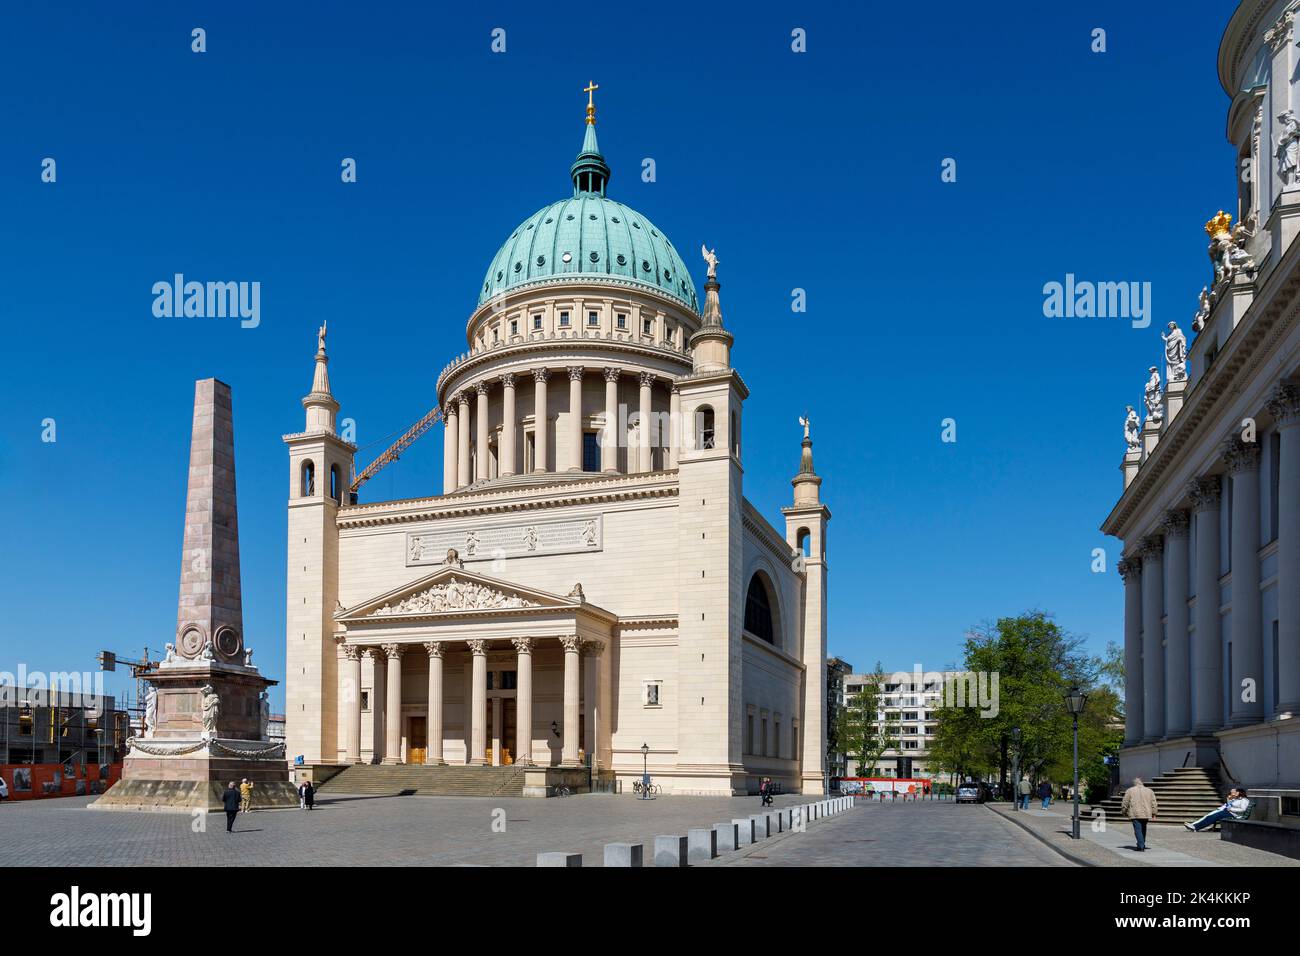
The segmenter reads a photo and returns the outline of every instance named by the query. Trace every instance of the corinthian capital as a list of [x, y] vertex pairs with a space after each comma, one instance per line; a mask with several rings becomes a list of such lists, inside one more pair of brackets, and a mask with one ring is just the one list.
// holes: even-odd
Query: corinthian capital
[[1140, 558], [1134, 557], [1126, 557], [1119, 560], [1116, 566], [1118, 572], [1126, 582], [1137, 580], [1140, 576], [1141, 572], [1141, 565]]
[[436, 641], [427, 641], [422, 643], [429, 658], [442, 658], [444, 655], [444, 643]]
[[585, 372], [585, 368], [581, 366], [570, 366], [566, 368], [570, 381], [580, 381], [583, 379]]
[[1300, 419], [1300, 384], [1293, 382], [1281, 382], [1275, 388], [1267, 404], [1267, 408], [1270, 414], [1279, 425], [1293, 424]]
[[500, 374], [499, 380], [503, 387], [508, 388], [514, 388], [516, 377], [514, 373], [510, 372]]
[[1287, 45], [1292, 35], [1295, 17], [1295, 11], [1289, 10], [1282, 14], [1269, 30], [1264, 33], [1265, 42], [1269, 45], [1271, 51], [1275, 54]]
[[487, 652], [487, 640], [483, 639], [471, 639], [466, 641], [473, 656], [485, 656]]
[[343, 654], [348, 661], [359, 661], [361, 656], [361, 649], [358, 645], [350, 644], [343, 644], [342, 647]]
[[1144, 536], [1139, 543], [1139, 551], [1144, 561], [1149, 560], [1159, 560], [1162, 556], [1164, 544], [1163, 536], [1156, 534]]
[[511, 642], [518, 654], [531, 654], [533, 647], [533, 639], [528, 637], [511, 638]]
[[550, 373], [548, 369], [544, 368], [539, 368], [531, 370], [533, 377], [536, 383], [544, 383], [550, 378]]
[[1223, 459], [1227, 465], [1228, 472], [1233, 475], [1257, 469], [1260, 455], [1260, 447], [1258, 442], [1245, 442], [1240, 437], [1234, 436], [1223, 443], [1221, 450]]
[[404, 645], [399, 643], [387, 643], [382, 645], [382, 649], [385, 655], [391, 660], [396, 659], [400, 659], [405, 649]]
[[639, 375], [639, 384], [643, 387], [653, 386], [657, 377], [653, 372], [642, 371]]
[[1188, 531], [1190, 519], [1189, 511], [1182, 509], [1173, 509], [1165, 512], [1162, 519], [1162, 528], [1166, 536], [1185, 536]]
[[616, 383], [622, 375], [620, 368], [607, 367], [603, 371], [604, 378], [606, 382], [611, 382]]
[[1221, 496], [1221, 479], [1217, 476], [1206, 476], [1193, 479], [1188, 484], [1186, 490], [1192, 501], [1193, 511], [1217, 510], [1220, 504]]
[[581, 643], [577, 635], [572, 634], [561, 636], [559, 639], [566, 653], [578, 653]]

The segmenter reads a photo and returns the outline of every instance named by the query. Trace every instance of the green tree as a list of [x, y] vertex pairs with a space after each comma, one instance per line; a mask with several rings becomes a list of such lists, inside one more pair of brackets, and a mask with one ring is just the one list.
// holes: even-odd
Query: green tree
[[889, 721], [877, 721], [884, 675], [881, 662], [877, 661], [873, 672], [867, 676], [859, 693], [853, 696], [840, 713], [836, 729], [836, 737], [846, 756], [858, 760], [857, 776], [870, 776], [883, 753], [887, 750], [898, 746], [898, 723]]
[[[991, 677], [997, 675], [994, 701], [979, 701], [979, 706], [956, 707], [957, 701], [948, 698], [940, 709], [935, 743], [931, 750], [946, 769], [972, 776], [996, 773], [1001, 784], [1007, 787], [1013, 762], [1032, 780], [1045, 778], [1071, 759], [1071, 719], [1064, 706], [1064, 694], [1075, 684], [1090, 691], [1096, 686], [1103, 662], [1081, 651], [1082, 640], [1065, 632], [1044, 612], [1031, 612], [1018, 617], [1001, 619], [969, 634], [964, 647], [964, 669], [979, 675], [980, 688], [992, 690]], [[1081, 720], [1081, 757], [1084, 752], [1083, 724]]]

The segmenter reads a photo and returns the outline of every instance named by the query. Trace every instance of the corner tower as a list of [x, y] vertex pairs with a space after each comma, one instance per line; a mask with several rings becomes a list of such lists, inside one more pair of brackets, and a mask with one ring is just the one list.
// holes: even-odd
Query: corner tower
[[319, 331], [312, 390], [301, 400], [305, 411], [305, 431], [284, 436], [289, 451], [288, 547], [286, 601], [286, 758], [292, 763], [300, 754], [306, 763], [338, 761], [338, 669], [333, 616], [338, 600], [338, 537], [335, 517], [341, 504], [346, 503], [356, 447], [336, 435], [336, 416], [339, 406], [331, 391], [325, 342], [326, 329], [323, 325]]
[[829, 510], [820, 500], [821, 479], [814, 471], [809, 418], [799, 418], [804, 430], [799, 471], [793, 479], [793, 505], [782, 509], [786, 522], [786, 542], [799, 553], [803, 579], [800, 604], [800, 657], [806, 667], [800, 731], [800, 768], [802, 792], [806, 794], [825, 793], [827, 787], [825, 710], [827, 685], [826, 661], [826, 528], [831, 516]]
[[683, 440], [678, 460], [679, 668], [681, 687], [678, 736], [678, 776], [699, 778], [701, 792], [745, 793], [746, 781], [742, 760], [742, 631], [744, 610], [741, 436], [742, 405], [749, 392], [730, 362], [731, 333], [723, 327], [716, 270], [717, 258], [705, 250], [709, 265], [704, 312], [700, 328], [691, 336], [692, 371], [675, 382], [680, 404], [678, 427]]

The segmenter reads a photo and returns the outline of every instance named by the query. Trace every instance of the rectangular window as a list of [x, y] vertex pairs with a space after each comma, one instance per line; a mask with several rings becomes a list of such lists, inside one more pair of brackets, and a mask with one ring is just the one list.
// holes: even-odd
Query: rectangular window
[[501, 671], [501, 689], [506, 690], [514, 690], [517, 686], [517, 671]]
[[370, 712], [370, 690], [362, 690], [360, 696], [361, 708], [362, 712]]
[[533, 324], [532, 328], [535, 330], [541, 330], [543, 326], [543, 315], [533, 315]]
[[524, 468], [526, 473], [532, 473], [535, 469], [535, 434], [532, 432], [528, 432], [525, 438], [525, 447]]
[[510, 329], [511, 335], [518, 335], [518, 319], [515, 320], [511, 320]]
[[661, 681], [649, 681], [644, 684], [645, 691], [644, 706], [649, 707], [657, 707], [661, 706]]
[[653, 319], [643, 319], [643, 335], [653, 335]]
[[754, 717], [751, 713], [746, 720], [745, 745], [745, 753], [753, 753], [754, 735]]
[[619, 312], [616, 316], [616, 325], [618, 329], [626, 329], [627, 323], [627, 315]]
[[559, 325], [562, 327], [568, 327], [570, 324], [569, 314], [566, 310], [559, 313]]
[[583, 472], [599, 472], [601, 468], [601, 450], [599, 444], [597, 432], [583, 432]]
[[595, 327], [599, 325], [599, 313], [594, 311], [593, 311], [588, 313], [588, 325], [591, 327]]

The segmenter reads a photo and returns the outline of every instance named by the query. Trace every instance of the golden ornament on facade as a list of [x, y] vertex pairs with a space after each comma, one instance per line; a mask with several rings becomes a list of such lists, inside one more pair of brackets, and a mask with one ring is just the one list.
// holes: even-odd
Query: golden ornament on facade
[[1222, 237], [1230, 236], [1230, 228], [1232, 219], [1232, 215], [1220, 210], [1217, 215], [1208, 221], [1204, 227], [1206, 232], [1212, 239]]

